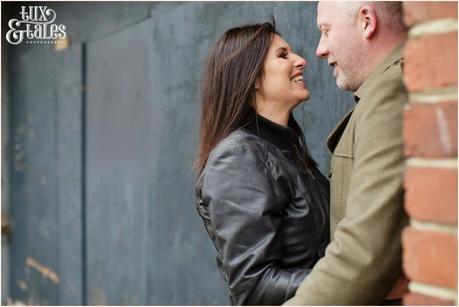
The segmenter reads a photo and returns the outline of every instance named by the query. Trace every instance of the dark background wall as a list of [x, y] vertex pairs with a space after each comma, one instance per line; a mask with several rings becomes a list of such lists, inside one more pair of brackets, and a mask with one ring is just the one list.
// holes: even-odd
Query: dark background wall
[[41, 3], [57, 11], [56, 23], [66, 25], [71, 45], [59, 53], [50, 45], [24, 44], [13, 46], [5, 41], [8, 19], [18, 18], [21, 3], [2, 2], [2, 119], [3, 185], [2, 216], [7, 216], [12, 232], [6, 237], [2, 235], [3, 257], [2, 274], [2, 298], [30, 304], [191, 305], [229, 305], [226, 286], [216, 267], [214, 250], [194, 206], [194, 175], [192, 167], [196, 147], [199, 110], [199, 88], [203, 63], [211, 44], [227, 29], [237, 25], [264, 21], [273, 13], [279, 30], [293, 50], [308, 59], [305, 80], [312, 97], [293, 112], [304, 129], [309, 149], [325, 174], [328, 170], [329, 155], [325, 145], [325, 138], [339, 119], [353, 105], [351, 96], [338, 91], [326, 62], [318, 60], [314, 54], [319, 35], [315, 25], [316, 2], [231, 2], [77, 3]]

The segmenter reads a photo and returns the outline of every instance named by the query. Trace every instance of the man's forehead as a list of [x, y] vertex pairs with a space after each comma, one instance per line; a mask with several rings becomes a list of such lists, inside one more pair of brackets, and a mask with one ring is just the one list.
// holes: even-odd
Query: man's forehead
[[318, 3], [317, 10], [317, 25], [320, 29], [320, 26], [328, 25], [329, 24], [339, 16], [340, 3], [338, 2], [325, 1], [321, 1]]
[[343, 5], [343, 1], [319, 1], [318, 4], [318, 9], [320, 10], [324, 9], [325, 10], [330, 10], [330, 11], [338, 9], [342, 9]]
[[316, 23], [317, 21], [317, 27], [320, 29], [321, 26], [325, 25], [327, 19], [328, 19], [326, 15], [327, 15], [327, 8], [325, 3], [321, 2], [319, 2], [317, 8], [317, 18]]

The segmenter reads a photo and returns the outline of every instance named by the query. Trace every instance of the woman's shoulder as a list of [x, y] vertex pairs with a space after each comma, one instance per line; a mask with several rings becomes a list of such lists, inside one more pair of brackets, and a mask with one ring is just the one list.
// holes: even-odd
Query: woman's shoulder
[[239, 128], [230, 134], [217, 144], [217, 145], [211, 152], [209, 156], [209, 160], [212, 160], [223, 155], [233, 154], [234, 155], [238, 155], [242, 154], [247, 155], [254, 155], [262, 159], [263, 159], [266, 152], [266, 145], [261, 138], [248, 132], [241, 128]]
[[216, 147], [211, 152], [208, 158], [205, 166], [197, 181], [197, 187], [206, 190], [208, 195], [212, 191], [223, 189], [231, 186], [231, 184], [237, 182], [235, 186], [239, 186], [241, 182], [247, 182], [247, 180], [260, 187], [263, 185], [270, 186], [267, 182], [271, 182], [273, 178], [272, 169], [266, 157], [266, 146], [259, 137], [241, 129], [237, 129], [218, 143]]

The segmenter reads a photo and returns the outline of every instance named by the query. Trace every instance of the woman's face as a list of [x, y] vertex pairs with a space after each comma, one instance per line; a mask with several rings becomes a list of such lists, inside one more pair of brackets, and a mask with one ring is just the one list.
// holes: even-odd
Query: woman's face
[[267, 55], [264, 63], [263, 74], [261, 85], [257, 87], [257, 109], [262, 104], [269, 104], [277, 109], [292, 109], [301, 102], [309, 98], [309, 93], [303, 81], [303, 71], [307, 62], [303, 58], [292, 52], [289, 46], [279, 35], [275, 35]]

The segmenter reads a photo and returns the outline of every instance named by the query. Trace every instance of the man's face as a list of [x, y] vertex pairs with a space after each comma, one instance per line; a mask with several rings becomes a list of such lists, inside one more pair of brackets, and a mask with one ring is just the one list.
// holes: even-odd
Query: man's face
[[362, 40], [357, 23], [346, 11], [347, 10], [346, 3], [330, 2], [323, 1], [318, 3], [317, 21], [317, 25], [321, 33], [321, 37], [316, 51], [316, 55], [321, 58], [326, 59], [328, 63], [333, 69], [333, 74], [336, 78], [336, 83], [339, 88], [350, 91], [356, 91], [364, 81], [362, 74], [363, 66], [362, 59], [359, 55], [362, 48]]

